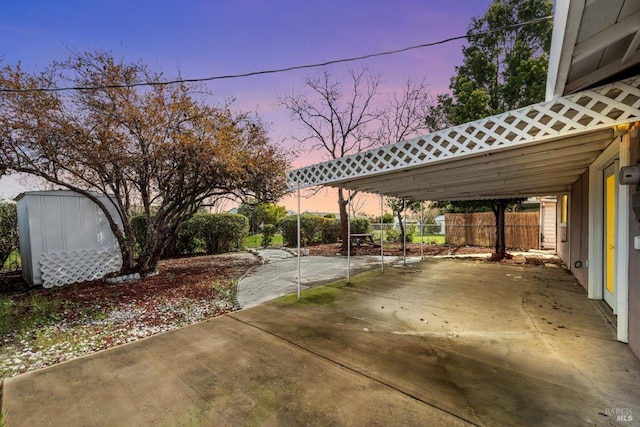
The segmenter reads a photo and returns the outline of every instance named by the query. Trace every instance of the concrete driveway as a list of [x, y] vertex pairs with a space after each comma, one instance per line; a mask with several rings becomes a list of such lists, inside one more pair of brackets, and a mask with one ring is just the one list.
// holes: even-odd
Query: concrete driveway
[[[625, 345], [617, 342], [612, 328], [569, 273], [557, 268], [508, 265], [471, 260], [428, 260], [405, 267], [370, 271], [354, 277], [348, 286], [343, 283], [309, 289], [298, 303], [294, 295], [59, 365], [8, 379], [4, 384], [3, 403], [9, 426], [78, 425], [264, 425], [337, 425], [416, 425], [634, 425], [640, 417], [640, 363]], [[617, 414], [631, 415], [632, 422], [616, 421]]]
[[[298, 283], [298, 276], [297, 257], [287, 250], [275, 249], [261, 249], [256, 251], [266, 264], [253, 268], [239, 282], [237, 288], [237, 296], [238, 304], [243, 308], [249, 308], [262, 303], [297, 291]], [[301, 260], [301, 269], [300, 288], [304, 290], [314, 286], [342, 279], [347, 277], [348, 261], [346, 256], [303, 256]], [[350, 258], [351, 275], [381, 267], [381, 256], [359, 256]], [[386, 264], [396, 262], [399, 258], [388, 256], [384, 258]]]

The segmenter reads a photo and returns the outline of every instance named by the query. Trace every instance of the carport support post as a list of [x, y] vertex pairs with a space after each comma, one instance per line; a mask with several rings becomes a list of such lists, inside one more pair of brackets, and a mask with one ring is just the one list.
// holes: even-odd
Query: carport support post
[[380, 198], [381, 213], [380, 218], [380, 236], [381, 258], [381, 272], [384, 272], [384, 229], [383, 214], [384, 216], [383, 199], [384, 197], [381, 193]]
[[421, 260], [425, 259], [424, 258], [424, 223], [425, 219], [424, 208], [424, 201], [421, 206], [420, 222], [421, 238]]
[[407, 226], [406, 219], [407, 214], [406, 209], [406, 200], [407, 199], [403, 198], [403, 204], [402, 206], [405, 211], [402, 220], [404, 225], [403, 242], [403, 265], [407, 266], [406, 265], [406, 246], [407, 242], [406, 239], [407, 229], [406, 224]]
[[297, 263], [297, 300], [300, 301], [301, 299], [301, 205], [300, 186], [298, 186], [297, 197], [297, 256], [298, 254]]
[[[348, 242], [347, 244], [348, 248], [347, 261], [347, 284], [350, 284], [350, 265], [351, 245], [351, 241], [350, 218], [350, 206], [347, 206], [347, 222], [348, 226], [347, 233], [347, 238]], [[352, 191], [348, 190], [348, 200], [350, 204], [351, 202], [351, 192]]]

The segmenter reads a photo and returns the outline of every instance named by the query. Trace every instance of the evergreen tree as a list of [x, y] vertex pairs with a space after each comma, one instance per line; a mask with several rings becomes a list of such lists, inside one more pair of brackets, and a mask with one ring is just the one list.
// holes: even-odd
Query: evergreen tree
[[[543, 101], [544, 97], [552, 30], [552, 23], [550, 19], [535, 20], [552, 14], [552, 2], [548, 0], [494, 0], [487, 12], [481, 18], [473, 18], [468, 31], [468, 46], [463, 47], [463, 64], [457, 67], [450, 84], [451, 94], [438, 95], [436, 104], [429, 109], [426, 121], [432, 131], [473, 121]], [[500, 199], [473, 202], [478, 209], [492, 210], [496, 217], [497, 232], [496, 247], [496, 259], [502, 259], [506, 253], [504, 225], [504, 213], [507, 206], [520, 202], [524, 199]], [[469, 205], [468, 201], [462, 202], [451, 201], [445, 202], [455, 207], [457, 203]], [[535, 22], [525, 25], [519, 25], [529, 21]]]

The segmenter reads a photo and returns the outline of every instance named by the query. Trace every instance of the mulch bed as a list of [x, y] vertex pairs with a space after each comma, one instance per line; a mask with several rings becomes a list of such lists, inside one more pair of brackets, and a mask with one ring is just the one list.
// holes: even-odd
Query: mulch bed
[[[488, 261], [494, 261], [491, 248], [471, 246], [437, 245], [425, 244], [422, 246], [418, 243], [407, 244], [406, 256], [420, 256], [422, 253], [425, 257], [438, 256], [477, 255], [486, 255], [485, 259]], [[559, 265], [563, 265], [561, 260], [557, 258], [545, 259], [538, 253], [512, 255], [508, 253], [505, 259], [499, 261], [503, 263], [514, 264], [543, 265], [547, 263]], [[334, 256], [340, 254], [340, 244], [311, 244], [307, 246], [310, 256]], [[380, 247], [375, 247], [368, 245], [352, 246], [352, 255], [356, 256], [361, 255], [380, 255], [381, 251]], [[388, 256], [402, 256], [404, 252], [399, 244], [385, 244], [384, 254]]]

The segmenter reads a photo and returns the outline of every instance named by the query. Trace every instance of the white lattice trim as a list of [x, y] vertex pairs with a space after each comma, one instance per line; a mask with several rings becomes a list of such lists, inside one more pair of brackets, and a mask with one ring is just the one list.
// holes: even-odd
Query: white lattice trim
[[42, 283], [43, 287], [47, 288], [85, 281], [99, 279], [111, 272], [118, 271], [122, 265], [122, 259], [118, 247], [100, 250], [96, 249], [75, 250], [42, 254], [40, 260]]
[[473, 154], [480, 154], [499, 149], [504, 149], [523, 144], [567, 137], [610, 127], [614, 125], [634, 122], [640, 120], [640, 75], [619, 82], [490, 117], [393, 144], [290, 171], [288, 176], [290, 189], [336, 183], [359, 177], [409, 168]]

